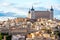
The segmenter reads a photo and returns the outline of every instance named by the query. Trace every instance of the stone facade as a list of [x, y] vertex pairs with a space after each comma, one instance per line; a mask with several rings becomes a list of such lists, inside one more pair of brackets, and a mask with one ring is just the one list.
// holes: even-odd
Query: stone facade
[[33, 6], [31, 10], [29, 10], [28, 14], [28, 18], [32, 19], [36, 19], [41, 18], [53, 19], [53, 8], [50, 9], [50, 12], [49, 10], [45, 11], [35, 11], [33, 8]]

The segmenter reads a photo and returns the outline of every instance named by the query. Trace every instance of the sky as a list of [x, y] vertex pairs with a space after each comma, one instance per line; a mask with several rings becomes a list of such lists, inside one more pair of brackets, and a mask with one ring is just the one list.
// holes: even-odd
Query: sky
[[0, 17], [3, 17], [1, 16], [6, 17], [12, 17], [10, 18], [17, 17], [25, 16], [23, 17], [27, 16], [29, 9], [31, 9], [32, 5], [33, 6], [35, 10], [40, 10], [38, 11], [43, 10], [48, 10], [46, 9], [50, 10], [51, 6], [53, 7], [54, 11], [54, 18], [60, 19], [60, 0], [0, 0]]

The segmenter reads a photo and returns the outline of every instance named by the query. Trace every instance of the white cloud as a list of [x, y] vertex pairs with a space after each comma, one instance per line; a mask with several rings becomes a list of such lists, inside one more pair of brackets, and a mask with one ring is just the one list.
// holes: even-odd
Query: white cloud
[[60, 15], [56, 15], [54, 18], [60, 19]]
[[[31, 7], [33, 3], [34, 7], [41, 7], [49, 9], [50, 9], [52, 5], [54, 9], [55, 8], [59, 10], [60, 10], [60, 4], [55, 1], [57, 0], [43, 0], [45, 1], [41, 0], [39, 0], [32, 3], [30, 2], [27, 4], [30, 6], [27, 7]], [[30, 4], [31, 5], [29, 5], [29, 4]]]
[[9, 6], [11, 4], [6, 2], [1, 5], [5, 6]]
[[60, 10], [60, 4], [56, 4], [55, 3], [54, 8]]
[[[4, 13], [11, 12], [15, 13], [15, 15], [27, 15], [24, 13], [28, 13], [23, 10], [21, 10], [17, 8], [12, 5], [10, 4], [12, 3], [5, 2], [1, 4], [0, 7], [0, 11], [3, 11]], [[22, 8], [24, 8], [23, 6]], [[14, 16], [14, 15], [13, 14], [13, 16]]]
[[[32, 7], [32, 4], [34, 6], [34, 9], [35, 7], [37, 8], [37, 7], [43, 7], [44, 8], [50, 9], [51, 8], [51, 4], [53, 6], [53, 8], [60, 10], [60, 4], [57, 3], [55, 3], [56, 0], [54, 2], [50, 0], [28, 0], [28, 1], [27, 0], [24, 2], [20, 0], [20, 2], [17, 2], [15, 1], [15, 3], [13, 2], [15, 5], [11, 5], [12, 3], [11, 2], [2, 2], [2, 3], [0, 3], [0, 11], [3, 11], [4, 13], [11, 12], [15, 13], [13, 16], [16, 16], [16, 15], [27, 15], [27, 12], [28, 10], [25, 11], [24, 8], [31, 8]], [[18, 7], [22, 8], [22, 9], [18, 9]], [[16, 4], [15, 3], [16, 3]]]
[[2, 2], [1, 4], [0, 2], [0, 7], [6, 7], [11, 5], [11, 3], [7, 2]]

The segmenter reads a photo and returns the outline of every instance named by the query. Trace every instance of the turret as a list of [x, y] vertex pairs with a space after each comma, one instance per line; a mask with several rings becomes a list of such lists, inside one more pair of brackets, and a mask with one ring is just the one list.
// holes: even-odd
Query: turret
[[31, 11], [34, 11], [34, 9], [32, 5]]
[[35, 10], [32, 5], [31, 12], [31, 19], [35, 19], [35, 12], [34, 14]]
[[35, 15], [34, 11], [35, 11], [33, 7], [33, 5], [31, 9], [29, 9], [28, 14], [28, 18], [33, 19], [35, 19]]
[[28, 18], [31, 18], [31, 12], [29, 8], [28, 14]]
[[51, 5], [51, 7], [50, 11], [54, 11], [53, 7]]
[[30, 13], [30, 10], [27, 12]]
[[53, 12], [54, 10], [52, 6], [51, 7], [50, 11], [51, 15], [50, 13], [50, 19], [53, 19]]

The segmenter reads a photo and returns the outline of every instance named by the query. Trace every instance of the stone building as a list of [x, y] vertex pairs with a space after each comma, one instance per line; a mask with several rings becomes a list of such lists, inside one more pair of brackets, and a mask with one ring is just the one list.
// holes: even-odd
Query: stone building
[[51, 8], [50, 10], [44, 11], [36, 11], [33, 7], [29, 10], [28, 14], [28, 18], [32, 19], [36, 19], [41, 18], [53, 19], [53, 11], [54, 11], [52, 7]]

